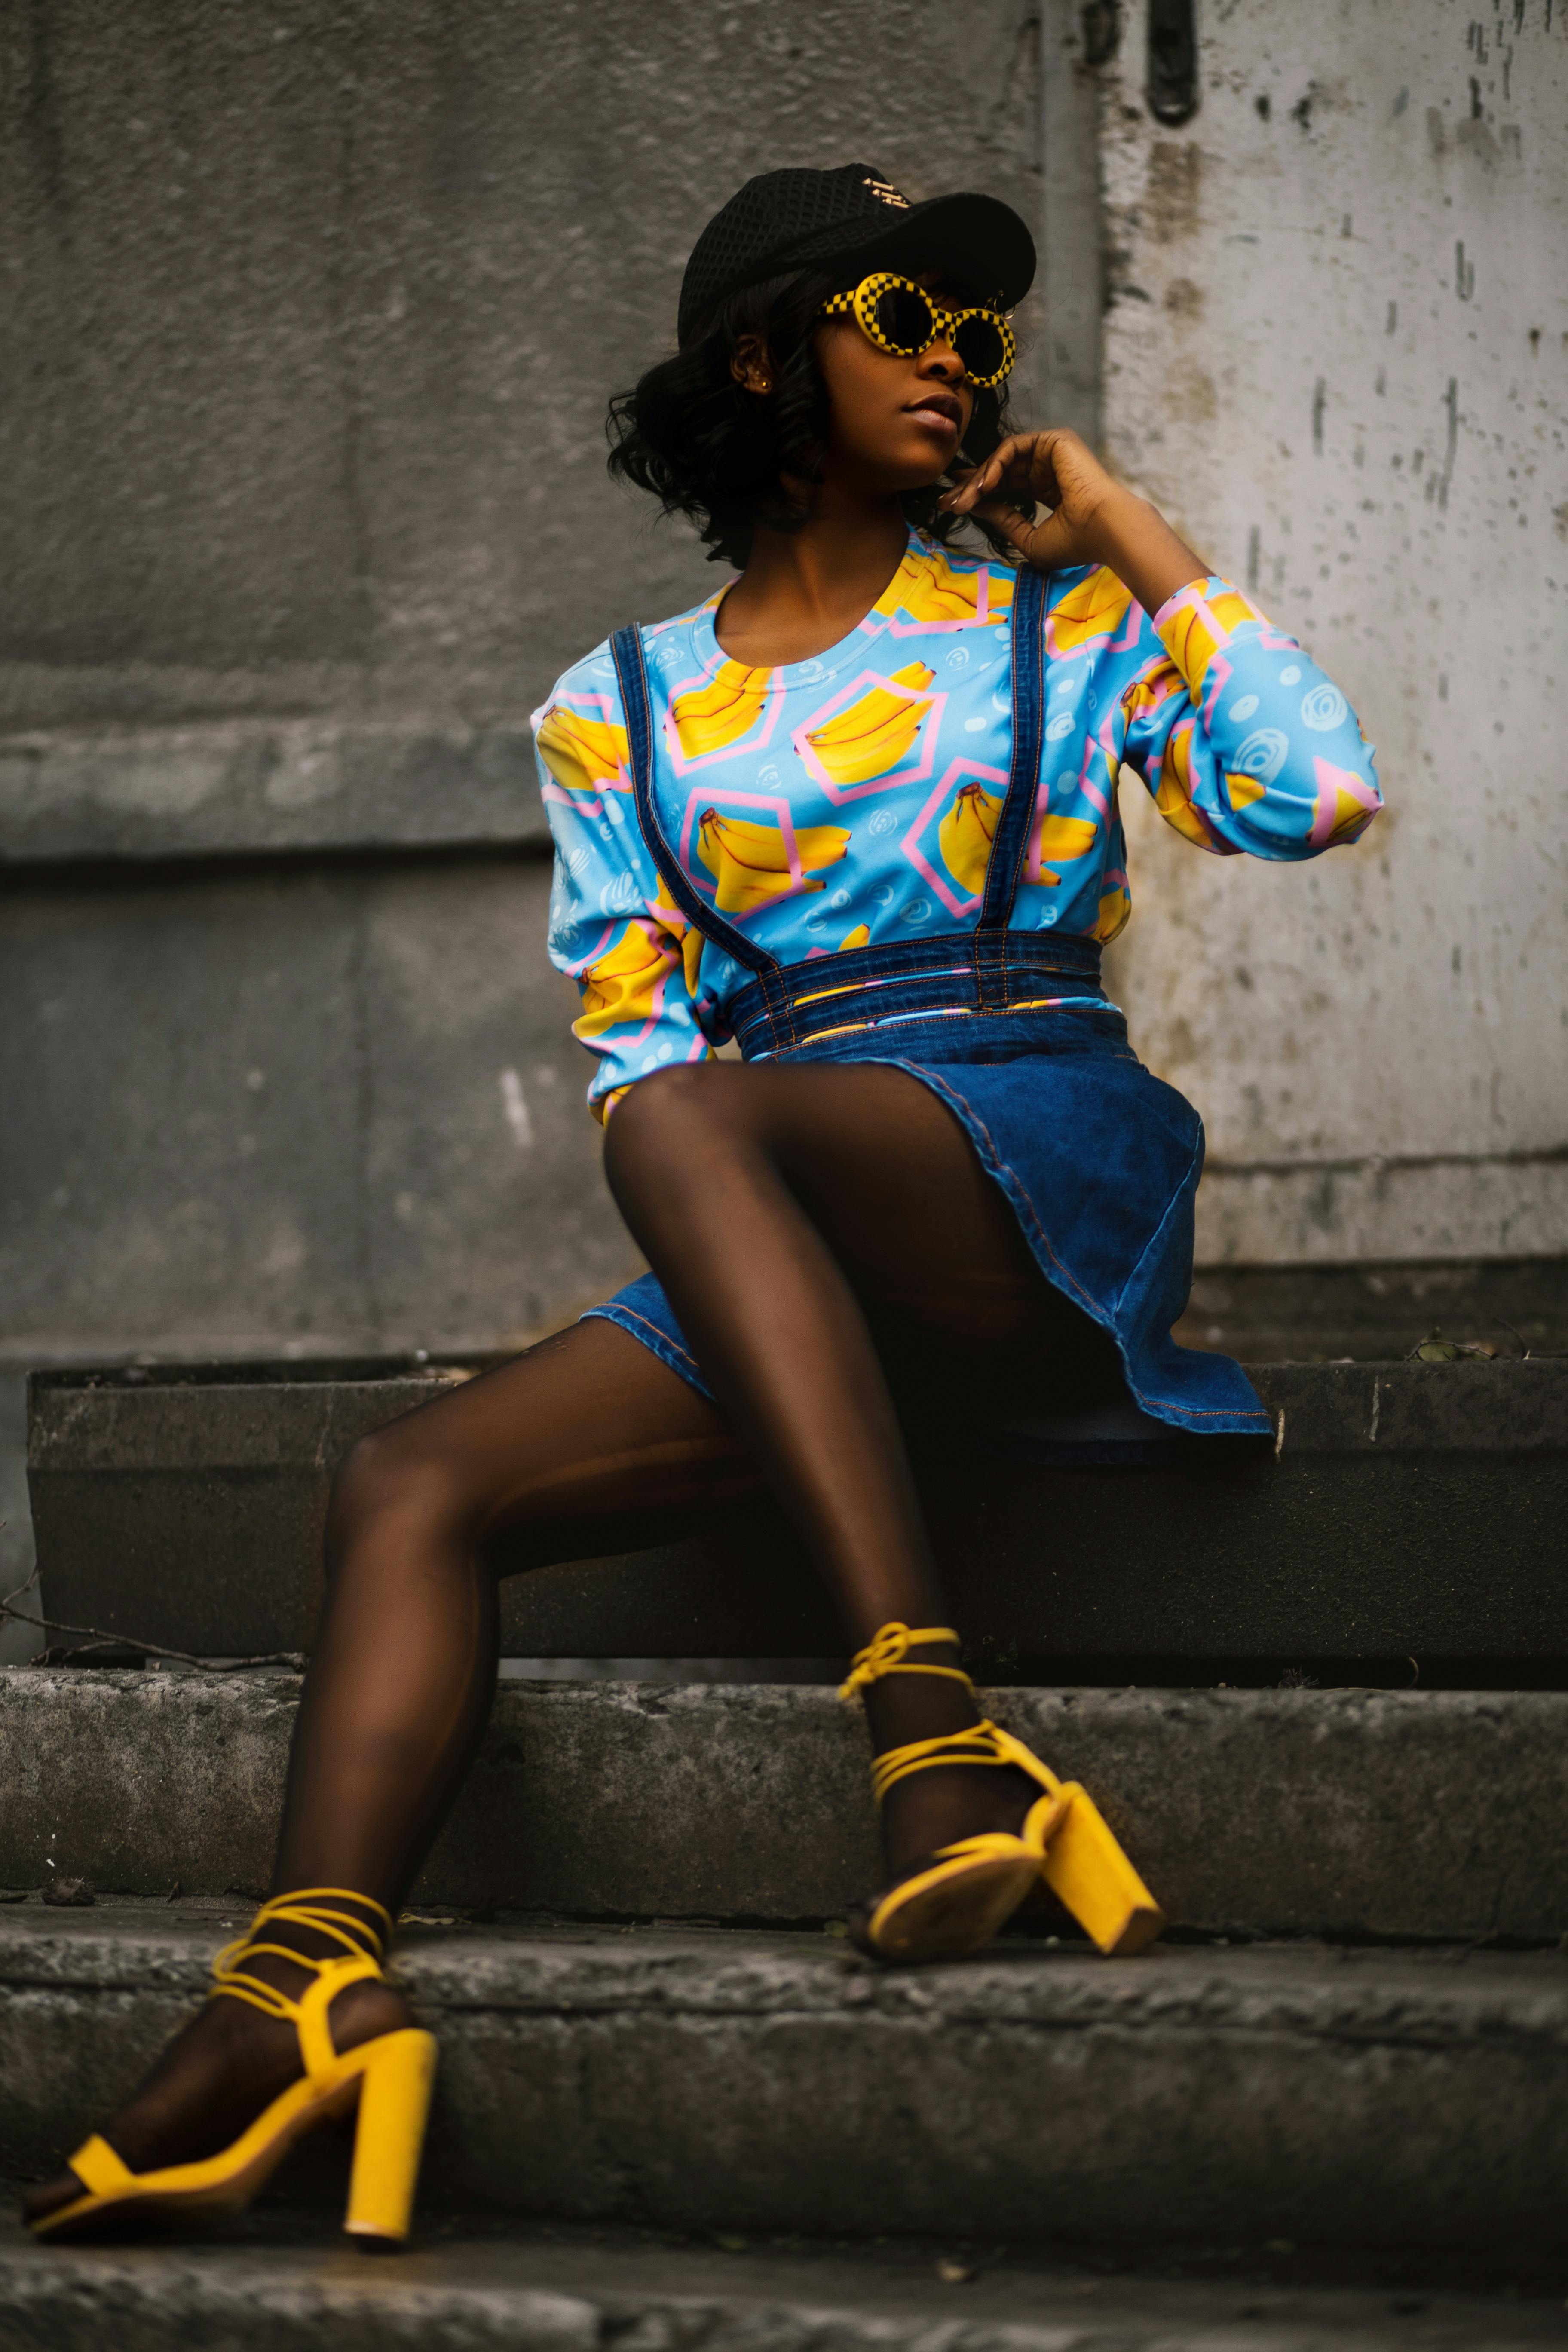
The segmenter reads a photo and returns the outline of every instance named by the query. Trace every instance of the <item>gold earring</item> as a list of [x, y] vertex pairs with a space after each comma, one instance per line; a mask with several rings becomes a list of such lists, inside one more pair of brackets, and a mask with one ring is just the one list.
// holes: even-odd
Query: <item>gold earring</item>
[[772, 388], [771, 379], [763, 378], [758, 385], [759, 394], [764, 395], [770, 393]]

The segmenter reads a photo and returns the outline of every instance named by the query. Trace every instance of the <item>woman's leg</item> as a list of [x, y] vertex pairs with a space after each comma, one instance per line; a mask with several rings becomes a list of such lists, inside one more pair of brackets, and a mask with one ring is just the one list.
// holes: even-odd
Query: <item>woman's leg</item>
[[[868, 1315], [885, 1324], [889, 1312], [946, 1354], [952, 1391], [983, 1380], [994, 1398], [1030, 1364], [1067, 1360], [1083, 1402], [1121, 1387], [1113, 1344], [1040, 1276], [1008, 1204], [981, 1165], [960, 1123], [919, 1079], [886, 1065], [717, 1066], [660, 1075], [637, 1085], [611, 1116], [605, 1168], [619, 1207], [662, 1283], [727, 1419], [798, 1526], [839, 1604], [851, 1645], [861, 1646], [888, 1621], [938, 1626], [945, 1620], [903, 1437]], [[893, 1790], [883, 1816], [890, 1865], [900, 1871], [940, 1844], [984, 1827], [1014, 1827], [1039, 1790], [1018, 1772], [962, 1769], [925, 1771]], [[967, 1727], [977, 1717], [963, 1685], [925, 1675], [895, 1675], [866, 1692], [868, 1714], [877, 1751]], [[943, 1647], [912, 1654], [952, 1664]]]
[[337, 1884], [366, 1890], [395, 1912], [404, 1901], [477, 1750], [493, 1699], [499, 1648], [498, 1586], [485, 1542], [499, 1530], [721, 1498], [755, 1481], [714, 1407], [623, 1330], [599, 1318], [577, 1325], [360, 1442], [337, 1480], [326, 1534], [331, 1601], [316, 1643], [293, 1746], [274, 1887]]
[[[715, 1408], [622, 1329], [595, 1318], [549, 1339], [512, 1362], [446, 1392], [356, 1444], [336, 1478], [328, 1524], [328, 1595], [292, 1748], [273, 1891], [334, 1886], [373, 1898], [395, 1916], [472, 1759], [494, 1696], [498, 1643], [496, 1580], [483, 1556], [485, 1537], [502, 1526], [592, 1517], [616, 1510], [712, 1500], [754, 1483]], [[229, 1999], [210, 2002], [173, 2042], [104, 2135], [134, 2171], [199, 2158], [225, 2146], [300, 2073], [294, 2028]], [[389, 1986], [369, 1983], [349, 1989], [332, 2004], [331, 2029], [341, 2049], [407, 2022], [405, 2003]], [[47, 2213], [80, 2192], [68, 2173], [28, 2199], [29, 2214]], [[263, 1957], [252, 1970], [298, 1998], [307, 1972]], [[278, 1927], [268, 1937], [321, 1957], [332, 1956], [327, 1939], [300, 1927]]]
[[[1004, 1391], [1013, 1364], [1052, 1349], [1072, 1353], [1086, 1380], [1104, 1378], [1097, 1335], [1045, 1285], [962, 1130], [918, 1080], [883, 1066], [762, 1070], [721, 1066], [642, 1084], [614, 1115], [606, 1161], [618, 1201], [673, 1299], [721, 1407], [711, 1407], [630, 1337], [601, 1320], [582, 1325], [361, 1442], [337, 1480], [329, 1530], [329, 1596], [295, 1743], [274, 1887], [347, 1886], [396, 1912], [473, 1756], [494, 1690], [497, 1602], [483, 1541], [500, 1528], [719, 1496], [747, 1483], [736, 1438], [793, 1512], [837, 1599], [853, 1644], [889, 1620], [938, 1623], [942, 1613], [901, 1434], [865, 1310], [891, 1314], [962, 1358], [980, 1356]], [[202, 2156], [223, 2145], [299, 2072], [292, 2029], [230, 2001], [214, 2002], [184, 2031], [105, 2135], [135, 2170]], [[894, 1790], [888, 1821], [894, 1864], [973, 1828], [1014, 1825], [1037, 1791], [1007, 1771], [931, 1771]], [[877, 1748], [963, 1727], [974, 1712], [960, 1685], [911, 1676], [879, 1682], [867, 1697]], [[404, 2021], [401, 1997], [379, 1984], [342, 1994], [331, 2017], [341, 2048]], [[297, 1994], [305, 1973], [280, 1959], [256, 1967]], [[68, 2175], [30, 2200], [36, 2213], [77, 2193]]]

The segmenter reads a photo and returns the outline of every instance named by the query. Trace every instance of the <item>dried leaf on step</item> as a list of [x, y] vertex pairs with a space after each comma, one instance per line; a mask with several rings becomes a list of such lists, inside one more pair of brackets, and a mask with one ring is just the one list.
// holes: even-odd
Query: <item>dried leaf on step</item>
[[1433, 1328], [1410, 1352], [1406, 1360], [1426, 1362], [1449, 1362], [1466, 1360], [1492, 1360], [1497, 1351], [1489, 1343], [1458, 1341], [1447, 1339], [1438, 1328]]
[[58, 1907], [87, 1907], [95, 1905], [96, 1895], [91, 1883], [83, 1877], [62, 1876], [47, 1884], [41, 1893], [44, 1905]]

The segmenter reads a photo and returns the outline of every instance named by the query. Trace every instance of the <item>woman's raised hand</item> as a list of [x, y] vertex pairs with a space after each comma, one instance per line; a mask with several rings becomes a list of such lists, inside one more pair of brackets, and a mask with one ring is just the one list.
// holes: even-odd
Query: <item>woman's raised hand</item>
[[[1176, 535], [1151, 504], [1114, 479], [1081, 438], [1069, 429], [1057, 428], [1012, 436], [940, 500], [942, 510], [979, 517], [1012, 544], [1022, 560], [1041, 572], [1101, 562], [1116, 572], [1147, 612], [1156, 612], [1181, 585], [1207, 576], [1207, 567]], [[1026, 510], [1039, 505], [1051, 509], [1042, 517]]]
[[[1011, 436], [940, 501], [943, 509], [979, 515], [1015, 546], [1022, 559], [1039, 570], [1057, 569], [1101, 559], [1094, 528], [1109, 499], [1114, 499], [1119, 488], [1079, 436], [1068, 429], [1059, 428]], [[1026, 511], [1038, 505], [1052, 510], [1042, 518]]]

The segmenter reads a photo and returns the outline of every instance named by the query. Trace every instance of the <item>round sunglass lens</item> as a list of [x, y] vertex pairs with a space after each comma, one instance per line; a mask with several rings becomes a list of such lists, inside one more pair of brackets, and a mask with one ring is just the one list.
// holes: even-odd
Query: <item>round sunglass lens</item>
[[960, 323], [954, 333], [954, 348], [969, 376], [978, 382], [1002, 374], [1006, 362], [1005, 341], [1000, 329], [994, 321], [979, 316], [972, 316]]
[[935, 328], [931, 308], [922, 294], [911, 288], [893, 287], [883, 289], [877, 298], [874, 315], [879, 331], [887, 342], [902, 352], [918, 352], [931, 343]]

